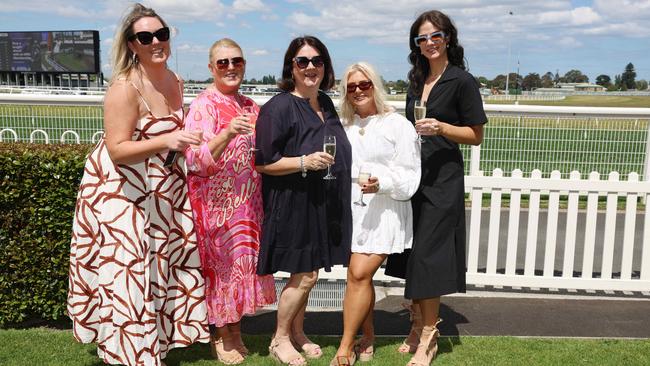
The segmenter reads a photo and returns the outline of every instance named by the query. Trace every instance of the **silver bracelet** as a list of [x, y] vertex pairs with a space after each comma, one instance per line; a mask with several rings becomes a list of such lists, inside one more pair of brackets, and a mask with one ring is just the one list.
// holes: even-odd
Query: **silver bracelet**
[[307, 175], [307, 170], [304, 164], [304, 161], [305, 155], [301, 155], [303, 156], [300, 156], [300, 169], [302, 177], [305, 178]]

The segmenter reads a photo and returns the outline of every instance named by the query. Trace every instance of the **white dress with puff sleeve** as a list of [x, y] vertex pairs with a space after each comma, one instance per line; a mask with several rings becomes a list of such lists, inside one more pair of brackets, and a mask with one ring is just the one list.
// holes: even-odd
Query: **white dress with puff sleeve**
[[352, 238], [352, 252], [382, 254], [400, 253], [412, 246], [413, 236], [413, 216], [410, 199], [419, 186], [420, 176], [420, 147], [414, 127], [406, 118], [394, 111], [383, 115], [375, 115], [364, 118], [355, 115], [354, 120], [344, 124], [347, 136], [352, 146], [352, 201], [356, 202], [362, 195], [357, 180], [360, 166], [368, 167], [372, 177], [378, 177], [380, 189], [376, 194], [364, 194], [365, 207], [352, 204], [353, 229]]

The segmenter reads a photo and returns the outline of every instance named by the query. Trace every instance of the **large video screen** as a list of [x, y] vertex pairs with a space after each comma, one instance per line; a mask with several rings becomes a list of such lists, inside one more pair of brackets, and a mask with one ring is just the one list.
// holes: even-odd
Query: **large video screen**
[[0, 72], [23, 72], [74, 73], [99, 73], [100, 66], [99, 55], [99, 31], [43, 31], [41, 32], [0, 32]]

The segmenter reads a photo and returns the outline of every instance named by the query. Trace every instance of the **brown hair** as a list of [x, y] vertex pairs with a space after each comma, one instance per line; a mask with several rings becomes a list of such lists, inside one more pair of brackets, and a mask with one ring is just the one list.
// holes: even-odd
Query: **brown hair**
[[306, 35], [292, 40], [285, 53], [282, 72], [282, 78], [278, 83], [279, 88], [285, 91], [293, 91], [295, 88], [295, 84], [292, 73], [293, 67], [293, 59], [298, 52], [303, 46], [308, 45], [316, 49], [324, 61], [324, 77], [320, 84], [319, 89], [326, 91], [331, 89], [334, 86], [335, 78], [331, 58], [325, 45], [317, 38], [313, 36]]
[[429, 22], [446, 34], [447, 48], [447, 55], [449, 63], [465, 70], [464, 53], [463, 47], [459, 44], [457, 30], [450, 18], [442, 12], [436, 10], [432, 10], [423, 13], [415, 20], [410, 29], [409, 42], [410, 52], [408, 56], [408, 60], [412, 67], [408, 73], [409, 85], [409, 90], [412, 95], [417, 96], [421, 95], [424, 83], [430, 71], [428, 61], [421, 53], [420, 49], [415, 43], [414, 38], [418, 36], [420, 26], [425, 22]]

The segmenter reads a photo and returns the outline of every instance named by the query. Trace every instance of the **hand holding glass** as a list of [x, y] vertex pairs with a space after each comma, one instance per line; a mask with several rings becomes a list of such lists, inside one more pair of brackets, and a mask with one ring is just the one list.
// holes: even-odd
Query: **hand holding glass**
[[[421, 101], [422, 100], [417, 100], [415, 101], [414, 110], [414, 117], [416, 121], [416, 122], [425, 118], [426, 118], [426, 114], [427, 110], [426, 103]], [[418, 139], [421, 144], [424, 141], [420, 135]]]
[[244, 115], [249, 118], [249, 122], [251, 125], [251, 132], [248, 133], [248, 136], [250, 136], [250, 146], [249, 151], [253, 152], [258, 150], [258, 149], [254, 147], [254, 132], [257, 119], [257, 114], [254, 107], [252, 106], [246, 106], [242, 108], [243, 112]]
[[202, 143], [203, 131], [201, 128], [197, 127], [195, 127], [189, 132], [193, 135], [199, 140], [199, 143], [195, 145], [190, 145], [191, 149], [195, 151], [199, 150]]
[[[323, 146], [323, 151], [332, 156], [333, 157], [335, 157], [336, 151], [336, 140], [335, 136], [330, 135], [326, 135], [324, 139]], [[336, 177], [335, 176], [331, 174], [330, 168], [330, 164], [328, 164], [327, 171], [327, 175], [322, 178], [327, 180], [336, 179]]]
[[[359, 185], [362, 187], [369, 182], [370, 177], [371, 175], [370, 171], [367, 166], [361, 166], [358, 176], [357, 180]], [[363, 196], [364, 194], [363, 189], [361, 189], [361, 195], [359, 200], [354, 202], [354, 204], [363, 207], [367, 206], [363, 200]]]

